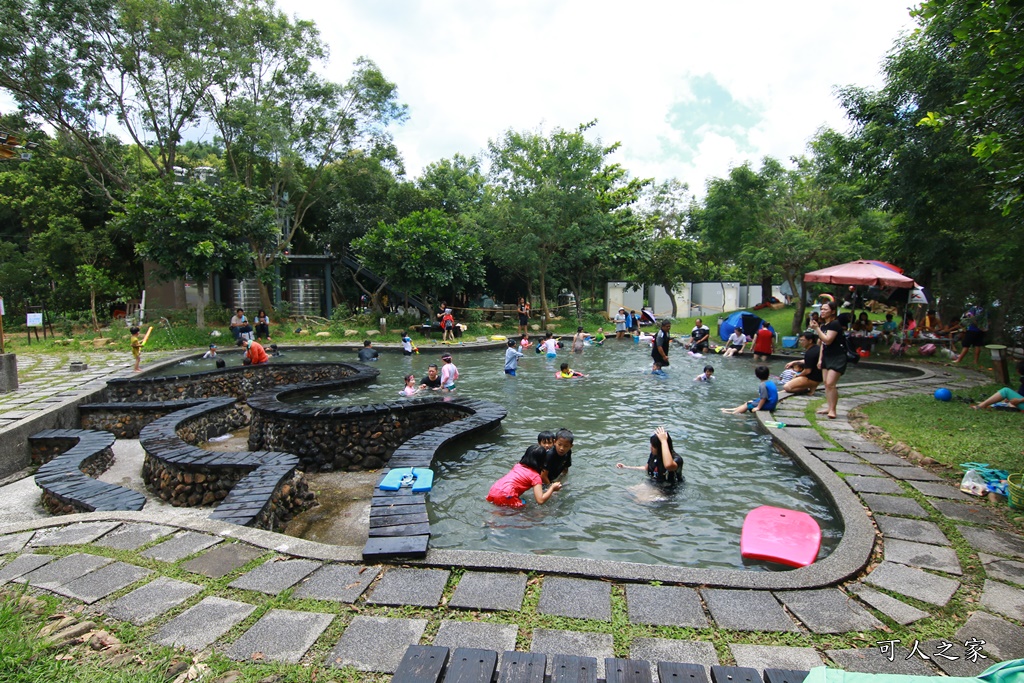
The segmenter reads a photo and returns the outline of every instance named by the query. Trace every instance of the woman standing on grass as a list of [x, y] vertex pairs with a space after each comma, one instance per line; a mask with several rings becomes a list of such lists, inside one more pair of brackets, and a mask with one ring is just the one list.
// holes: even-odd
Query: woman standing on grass
[[820, 322], [811, 320], [811, 329], [817, 336], [822, 346], [817, 367], [821, 369], [825, 386], [826, 407], [818, 411], [818, 414], [825, 415], [830, 419], [835, 419], [837, 414], [838, 392], [837, 385], [840, 377], [845, 373], [847, 362], [845, 336], [842, 324], [837, 319], [836, 303], [827, 301], [822, 304], [820, 312]]

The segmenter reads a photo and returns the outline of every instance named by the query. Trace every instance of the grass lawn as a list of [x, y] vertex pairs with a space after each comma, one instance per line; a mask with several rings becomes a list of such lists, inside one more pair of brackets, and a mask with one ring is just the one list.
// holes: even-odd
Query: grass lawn
[[952, 402], [938, 401], [930, 395], [914, 395], [866, 405], [861, 408], [872, 424], [885, 430], [895, 439], [938, 461], [956, 467], [963, 462], [982, 462], [1011, 473], [1024, 473], [1024, 411], [972, 410], [964, 400], [969, 399], [973, 402], [988, 397], [1001, 387], [994, 384], [968, 390], [955, 390]]

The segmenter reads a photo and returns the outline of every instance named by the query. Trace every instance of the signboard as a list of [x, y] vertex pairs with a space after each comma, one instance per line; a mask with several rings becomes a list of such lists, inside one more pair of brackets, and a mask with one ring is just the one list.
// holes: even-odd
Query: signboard
[[28, 313], [26, 325], [29, 327], [43, 327], [43, 313]]
[[0, 297], [0, 316], [1, 316], [5, 315], [3, 299], [4, 298]]

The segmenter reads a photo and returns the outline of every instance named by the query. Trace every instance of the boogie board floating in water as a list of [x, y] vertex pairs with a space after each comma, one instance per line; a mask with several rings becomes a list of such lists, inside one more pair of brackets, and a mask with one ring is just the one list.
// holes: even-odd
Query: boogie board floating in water
[[411, 486], [413, 492], [428, 492], [432, 489], [433, 472], [428, 468], [395, 468], [390, 470], [378, 486], [379, 490], [396, 491], [405, 486]]
[[821, 543], [821, 530], [817, 522], [806, 513], [769, 506], [761, 506], [750, 511], [745, 518], [742, 529], [740, 542], [741, 556], [747, 559], [764, 560], [794, 567], [803, 567], [812, 564], [816, 559]]

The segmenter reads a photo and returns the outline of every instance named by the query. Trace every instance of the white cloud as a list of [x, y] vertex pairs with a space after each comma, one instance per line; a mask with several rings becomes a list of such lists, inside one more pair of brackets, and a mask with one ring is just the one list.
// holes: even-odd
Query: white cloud
[[[282, 0], [282, 10], [316, 22], [332, 49], [330, 76], [342, 80], [356, 56], [369, 55], [399, 87], [400, 99], [410, 105], [410, 121], [394, 134], [410, 174], [417, 175], [426, 163], [457, 153], [476, 154], [507, 129], [570, 127], [595, 118], [602, 141], [624, 143], [617, 157], [635, 176], [678, 177], [699, 192], [708, 175], [725, 173], [731, 165], [768, 154], [783, 158], [804, 152], [806, 143], [820, 126], [846, 127], [832, 88], [843, 85], [879, 86], [879, 65], [899, 34], [913, 26], [907, 8], [887, 0], [867, 0], [857, 3], [814, 0], [768, 3], [745, 0], [715, 3], [671, 2], [596, 2], [524, 0], [518, 2], [362, 0]], [[737, 104], [757, 112], [759, 119], [749, 124], [743, 150], [716, 129], [673, 131], [667, 117], [671, 107], [692, 97], [692, 79], [709, 76], [727, 91]], [[687, 141], [693, 153], [673, 156], [662, 145], [663, 140]]]

